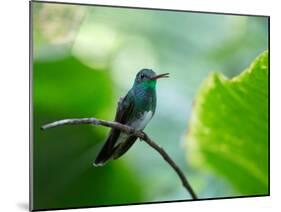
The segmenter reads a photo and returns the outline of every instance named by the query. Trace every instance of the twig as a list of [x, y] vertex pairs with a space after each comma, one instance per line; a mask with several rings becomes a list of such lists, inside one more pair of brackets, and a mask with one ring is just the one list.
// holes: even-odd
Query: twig
[[103, 126], [120, 130], [128, 134], [130, 134], [136, 136], [147, 143], [150, 146], [158, 152], [168, 164], [172, 167], [179, 177], [182, 182], [182, 184], [191, 195], [193, 199], [197, 199], [197, 197], [191, 186], [188, 181], [183, 172], [175, 163], [170, 157], [164, 150], [164, 149], [157, 145], [154, 141], [150, 139], [148, 135], [142, 131], [138, 131], [133, 128], [123, 124], [121, 124], [117, 122], [107, 121], [99, 119], [93, 118], [82, 118], [78, 119], [66, 119], [53, 122], [42, 126], [41, 129], [44, 130], [64, 125], [92, 124], [95, 125]]

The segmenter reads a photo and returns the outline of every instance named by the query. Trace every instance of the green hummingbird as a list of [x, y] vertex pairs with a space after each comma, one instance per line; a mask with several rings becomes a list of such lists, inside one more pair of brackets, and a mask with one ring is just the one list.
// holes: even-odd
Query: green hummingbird
[[[118, 105], [117, 111], [115, 117], [115, 121], [132, 127], [137, 130], [143, 130], [154, 115], [156, 107], [156, 83], [158, 79], [163, 78], [169, 77], [169, 73], [161, 74], [157, 75], [153, 70], [149, 69], [141, 69], [137, 74], [132, 88], [128, 91], [127, 95], [119, 100]], [[102, 148], [96, 158], [93, 165], [96, 166], [102, 166], [109, 160], [118, 158], [128, 151], [131, 146], [133, 145], [137, 138], [136, 136], [129, 135], [117, 129], [112, 128], [103, 147]]]

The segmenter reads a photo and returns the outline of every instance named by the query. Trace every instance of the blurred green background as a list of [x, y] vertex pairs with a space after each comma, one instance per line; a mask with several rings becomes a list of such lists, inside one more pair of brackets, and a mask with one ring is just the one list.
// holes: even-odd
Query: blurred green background
[[220, 71], [227, 76], [231, 77], [240, 73], [257, 55], [268, 47], [268, 19], [264, 17], [253, 17], [185, 12], [179, 12], [71, 5], [32, 2], [33, 37], [33, 95], [34, 141], [33, 145], [34, 163], [34, 208], [57, 208], [146, 202], [190, 199], [189, 195], [182, 186], [177, 176], [156, 152], [142, 142], [138, 142], [119, 160], [109, 162], [105, 167], [93, 168], [92, 163], [105, 139], [109, 128], [86, 126], [66, 126], [40, 132], [40, 126], [49, 122], [66, 118], [95, 117], [110, 120], [114, 118], [116, 106], [119, 97], [125, 95], [132, 85], [136, 73], [142, 68], [151, 68], [158, 73], [171, 72], [170, 80], [163, 80], [157, 84], [158, 105], [155, 116], [145, 130], [158, 144], [162, 146], [185, 172], [197, 194], [201, 198], [227, 197], [241, 195], [224, 178], [207, 171], [199, 171], [186, 160], [186, 152], [184, 146], [184, 138], [191, 113], [192, 102], [203, 79], [212, 71]]

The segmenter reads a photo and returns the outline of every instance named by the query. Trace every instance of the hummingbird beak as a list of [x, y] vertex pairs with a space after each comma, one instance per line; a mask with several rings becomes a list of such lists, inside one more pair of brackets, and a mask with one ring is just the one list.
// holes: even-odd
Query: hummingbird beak
[[169, 78], [169, 73], [163, 73], [165, 74], [160, 74], [155, 76], [149, 79], [153, 80], [156, 80], [160, 78]]

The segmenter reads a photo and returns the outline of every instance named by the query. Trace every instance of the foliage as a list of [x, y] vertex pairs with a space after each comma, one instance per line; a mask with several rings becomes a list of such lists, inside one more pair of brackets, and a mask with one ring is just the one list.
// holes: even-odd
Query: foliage
[[76, 207], [107, 204], [116, 204], [136, 202], [142, 200], [142, 188], [136, 183], [138, 178], [134, 175], [133, 170], [124, 163], [118, 162], [113, 167], [111, 163], [104, 167], [94, 168], [92, 165], [100, 145], [106, 137], [106, 130], [102, 128], [97, 128], [89, 126], [81, 126], [77, 127], [69, 126], [63, 127], [45, 132], [40, 130], [40, 126], [44, 124], [61, 118], [78, 117], [88, 117], [95, 116], [107, 118], [112, 114], [108, 112], [114, 107], [113, 98], [113, 91], [110, 83], [111, 81], [109, 74], [104, 70], [95, 70], [85, 66], [73, 57], [69, 57], [61, 60], [51, 61], [38, 61], [34, 63], [34, 142], [34, 208], [38, 209], [51, 208]]
[[187, 137], [187, 149], [189, 153], [189, 158], [194, 165], [200, 165], [201, 168], [206, 167], [210, 168], [226, 178], [241, 194], [251, 195], [256, 194], [268, 194], [268, 53], [264, 51], [252, 64], [252, 65], [238, 76], [231, 79], [226, 79], [221, 73], [214, 73], [210, 74], [203, 84], [197, 96], [190, 123], [189, 131]]

